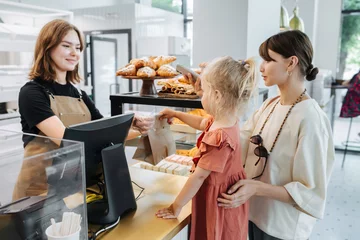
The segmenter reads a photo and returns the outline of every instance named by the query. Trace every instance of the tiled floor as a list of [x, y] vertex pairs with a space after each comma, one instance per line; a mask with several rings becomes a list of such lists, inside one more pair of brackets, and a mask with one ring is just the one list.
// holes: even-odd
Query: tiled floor
[[[341, 118], [337, 117], [335, 118], [334, 129], [334, 143], [337, 148], [343, 148], [344, 146], [344, 142], [346, 141], [349, 128], [350, 124], [350, 118]], [[360, 152], [360, 135], [359, 137], [360, 129], [360, 117], [356, 117], [358, 118], [353, 118], [353, 120], [350, 132], [349, 139], [349, 146], [353, 148], [352, 149], [356, 151], [356, 150]]]
[[343, 169], [341, 169], [341, 164], [343, 156], [342, 152], [337, 152], [336, 157], [336, 161], [331, 179], [329, 185], [327, 202], [324, 219], [319, 221], [315, 227], [312, 235], [310, 239], [313, 240], [360, 240], [360, 186], [359, 188], [360, 180], [360, 155], [348, 154], [346, 157], [346, 161]]

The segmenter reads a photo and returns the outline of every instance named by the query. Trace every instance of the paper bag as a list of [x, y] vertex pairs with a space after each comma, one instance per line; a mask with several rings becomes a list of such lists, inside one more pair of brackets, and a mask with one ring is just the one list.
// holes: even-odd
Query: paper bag
[[159, 162], [166, 157], [170, 155], [175, 154], [176, 150], [176, 145], [172, 133], [170, 129], [170, 125], [167, 123], [167, 119], [159, 120], [159, 116], [156, 116], [154, 125], [153, 129], [149, 130], [148, 135], [146, 136], [141, 136], [138, 144], [137, 149], [134, 154], [133, 159], [144, 161], [149, 163], [155, 165]]

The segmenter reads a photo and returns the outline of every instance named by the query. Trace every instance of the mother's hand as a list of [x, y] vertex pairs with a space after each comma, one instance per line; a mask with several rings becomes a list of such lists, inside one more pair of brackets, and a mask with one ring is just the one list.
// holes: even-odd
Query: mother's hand
[[262, 184], [262, 182], [254, 180], [241, 180], [236, 183], [229, 189], [227, 193], [221, 193], [222, 197], [217, 199], [218, 201], [218, 206], [228, 208], [234, 208], [238, 207], [243, 204], [247, 201], [253, 196], [256, 195], [259, 184]]

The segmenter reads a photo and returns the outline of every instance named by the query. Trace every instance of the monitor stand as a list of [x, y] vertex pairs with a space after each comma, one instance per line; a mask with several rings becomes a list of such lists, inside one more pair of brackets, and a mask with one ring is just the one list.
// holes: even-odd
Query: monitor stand
[[107, 147], [102, 150], [102, 158], [103, 170], [105, 181], [105, 194], [104, 199], [87, 204], [88, 219], [89, 223], [102, 225], [116, 222], [119, 216], [131, 211], [136, 210], [137, 206], [133, 190], [129, 171], [124, 150], [123, 144], [118, 144]]

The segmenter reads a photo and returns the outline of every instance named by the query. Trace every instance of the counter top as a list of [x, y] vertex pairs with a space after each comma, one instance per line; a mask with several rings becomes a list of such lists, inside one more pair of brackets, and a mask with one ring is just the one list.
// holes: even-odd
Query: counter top
[[[137, 200], [137, 210], [126, 215], [115, 228], [100, 236], [100, 240], [126, 239], [133, 240], [144, 239], [158, 239], [171, 239], [187, 225], [189, 225], [191, 213], [191, 203], [189, 202], [182, 210], [178, 218], [166, 220], [157, 218], [155, 214], [160, 208], [168, 207], [174, 200], [184, 185], [188, 178], [181, 176], [167, 174], [138, 168], [129, 166], [129, 168], [132, 181], [145, 189], [143, 193], [144, 195]], [[133, 185], [135, 193], [137, 187]]]

